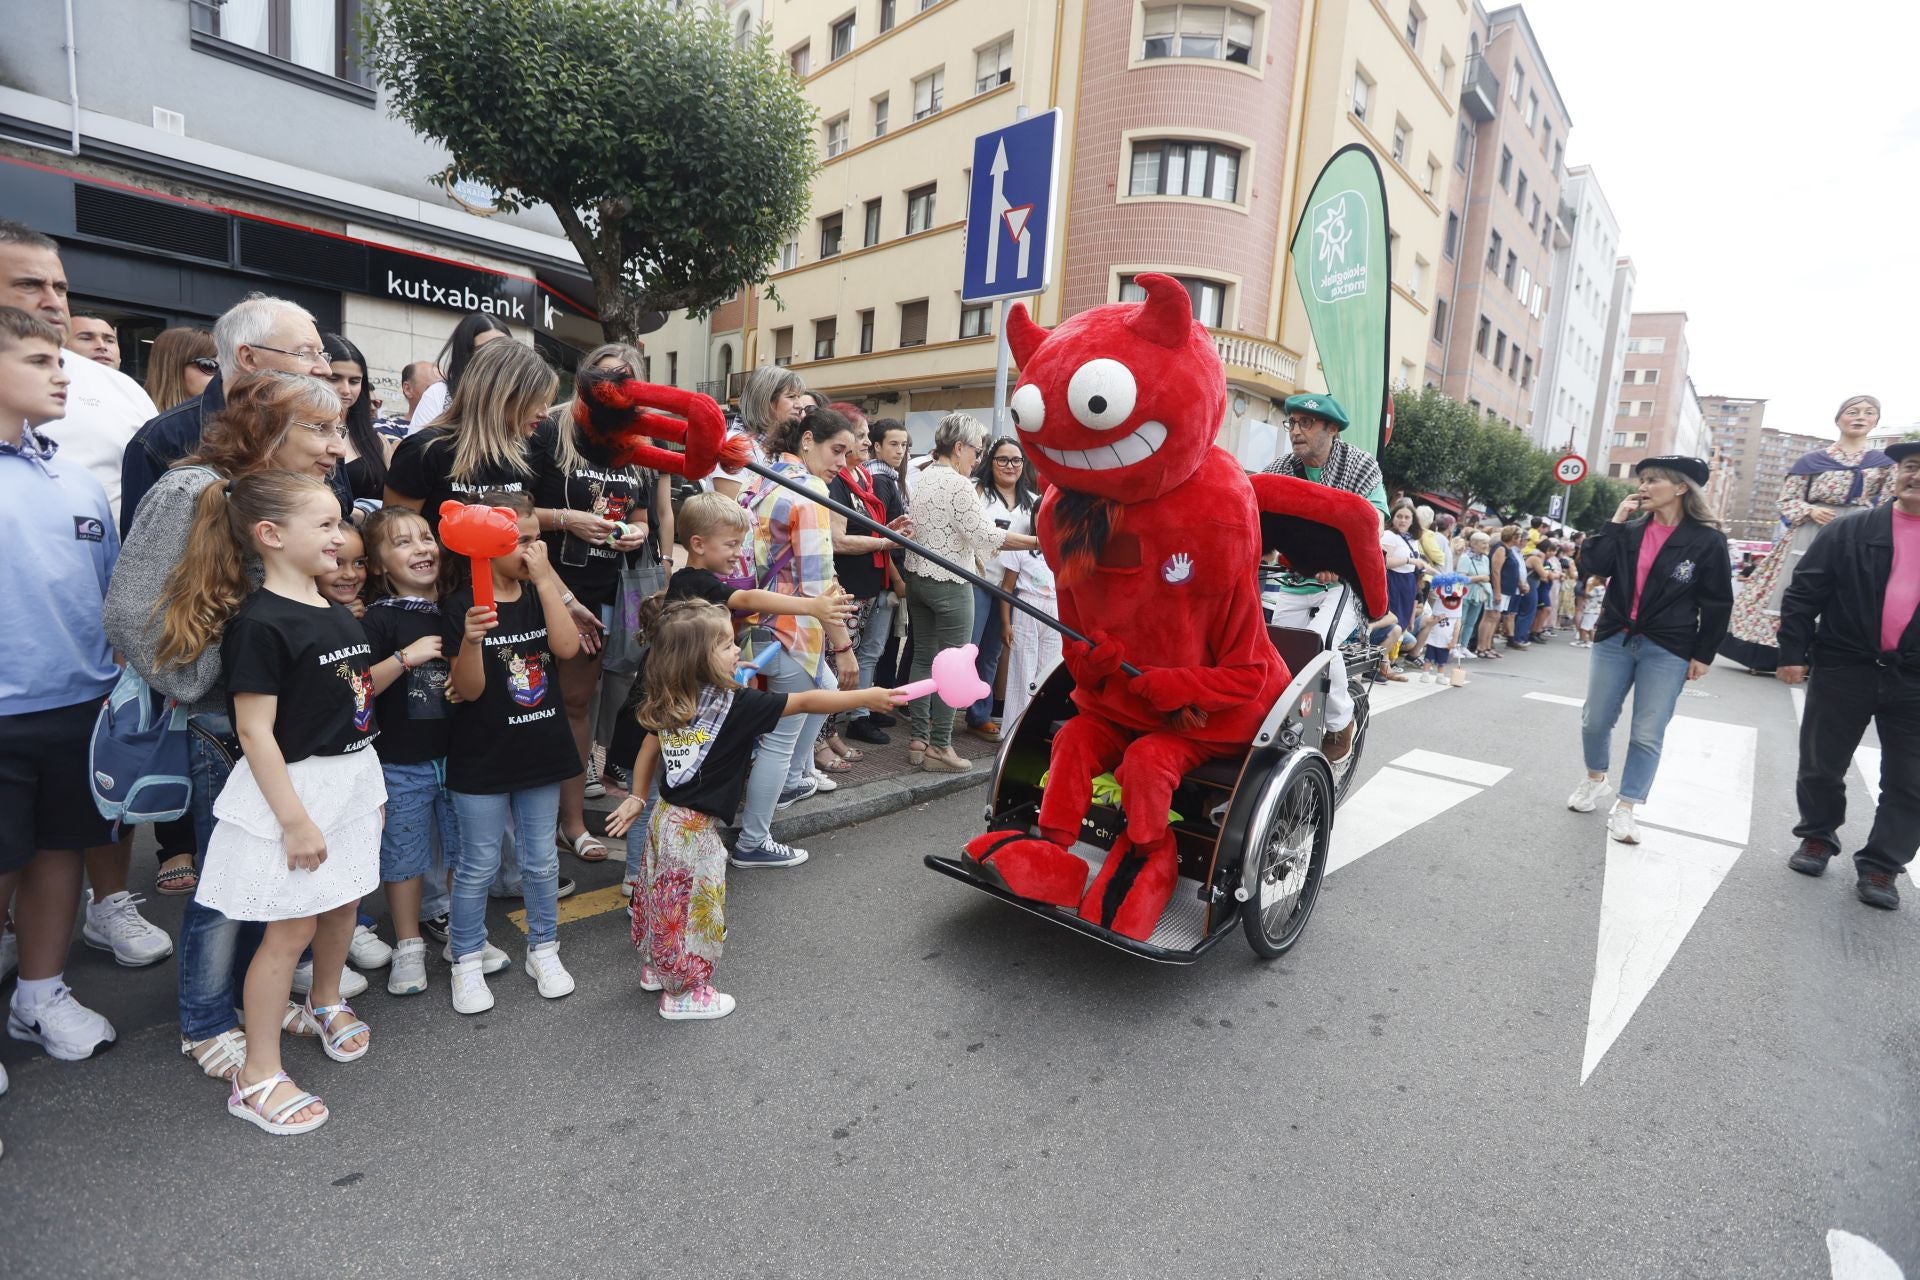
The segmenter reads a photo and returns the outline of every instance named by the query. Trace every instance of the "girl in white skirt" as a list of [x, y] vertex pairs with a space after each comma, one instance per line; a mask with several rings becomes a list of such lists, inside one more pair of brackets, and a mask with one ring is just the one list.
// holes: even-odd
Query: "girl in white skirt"
[[[377, 756], [367, 638], [348, 609], [320, 595], [314, 577], [334, 570], [344, 539], [339, 501], [319, 477], [272, 470], [209, 486], [201, 498], [185, 556], [171, 584], [162, 658], [190, 662], [218, 635], [233, 721], [245, 755], [214, 803], [215, 825], [197, 892], [199, 902], [235, 920], [266, 922], [265, 934], [245, 978], [246, 1059], [232, 1081], [228, 1110], [273, 1135], [299, 1134], [319, 1127], [330, 1115], [320, 1099], [295, 1087], [281, 1067], [280, 1037], [283, 1027], [317, 1035], [327, 1056], [342, 1063], [363, 1057], [371, 1044], [367, 1027], [340, 998], [339, 985], [360, 899], [376, 886], [385, 789]], [[305, 1006], [287, 1010], [293, 969], [309, 944], [314, 952], [314, 983]], [[248, 595], [243, 563], [248, 550], [261, 557], [264, 586]]]

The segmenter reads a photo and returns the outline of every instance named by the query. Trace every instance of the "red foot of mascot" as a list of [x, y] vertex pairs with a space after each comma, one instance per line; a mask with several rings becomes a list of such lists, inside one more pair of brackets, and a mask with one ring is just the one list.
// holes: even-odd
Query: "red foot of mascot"
[[1086, 893], [1078, 911], [1081, 918], [1142, 942], [1151, 936], [1177, 883], [1178, 867], [1173, 832], [1166, 831], [1150, 844], [1136, 845], [1123, 833], [1112, 846], [1108, 857]]
[[1065, 908], [1073, 908], [1081, 902], [1087, 881], [1088, 863], [1052, 841], [1018, 832], [988, 831], [969, 842], [965, 849], [986, 879], [1000, 884], [1018, 896]]

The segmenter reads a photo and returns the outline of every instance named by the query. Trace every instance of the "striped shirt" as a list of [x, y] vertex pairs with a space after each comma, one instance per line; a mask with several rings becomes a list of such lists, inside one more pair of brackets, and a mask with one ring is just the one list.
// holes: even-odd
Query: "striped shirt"
[[[772, 482], [762, 482], [765, 488], [754, 500], [751, 508], [756, 519], [752, 543], [755, 577], [767, 591], [796, 596], [817, 597], [828, 593], [834, 581], [831, 518], [826, 508]], [[817, 675], [826, 640], [823, 624], [815, 618], [788, 614], [755, 615], [750, 621], [767, 625], [778, 635], [783, 646], [811, 674]], [[826, 482], [808, 472], [790, 453], [772, 465], [776, 471], [824, 497], [829, 493]]]

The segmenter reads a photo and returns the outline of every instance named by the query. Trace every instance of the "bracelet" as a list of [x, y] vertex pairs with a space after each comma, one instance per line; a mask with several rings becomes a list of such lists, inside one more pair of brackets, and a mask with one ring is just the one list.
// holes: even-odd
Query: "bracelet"
[[855, 646], [850, 643], [846, 645], [838, 648], [829, 648], [827, 651], [829, 656], [837, 656], [841, 654], [853, 652]]
[[564, 606], [571, 605], [575, 600], [574, 592], [567, 591], [561, 596], [560, 601]]
[[393, 656], [399, 663], [404, 671], [410, 670], [410, 666], [407, 660], [406, 655], [404, 650], [396, 650]]

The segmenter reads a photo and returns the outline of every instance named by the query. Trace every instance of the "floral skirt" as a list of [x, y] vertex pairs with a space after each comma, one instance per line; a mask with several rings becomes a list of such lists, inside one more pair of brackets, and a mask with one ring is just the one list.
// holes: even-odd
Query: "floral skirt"
[[631, 910], [633, 943], [671, 995], [709, 984], [722, 951], [725, 935], [726, 852], [716, 818], [662, 801], [654, 808], [645, 838], [641, 881], [633, 896]]

